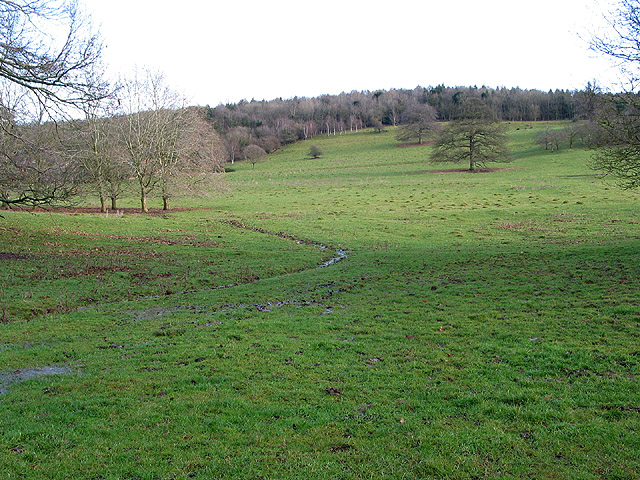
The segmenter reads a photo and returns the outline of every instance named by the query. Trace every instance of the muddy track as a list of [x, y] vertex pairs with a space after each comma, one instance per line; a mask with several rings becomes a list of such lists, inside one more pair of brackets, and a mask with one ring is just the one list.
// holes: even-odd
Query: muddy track
[[279, 232], [274, 232], [263, 229], [259, 227], [249, 226], [237, 220], [222, 220], [221, 222], [231, 226], [237, 228], [277, 237], [293, 241], [300, 244], [310, 245], [323, 250], [335, 250], [335, 257], [321, 264], [312, 268], [322, 268], [327, 267], [347, 258], [347, 254], [343, 249], [337, 248], [333, 248], [327, 245], [307, 239], [301, 239], [287, 233]]
[[[222, 220], [221, 222], [232, 227], [278, 237], [324, 250], [334, 250], [335, 256], [318, 265], [301, 269], [297, 273], [331, 266], [347, 258], [347, 253], [343, 249], [335, 248], [307, 239], [301, 239], [287, 233], [269, 231], [259, 227], [249, 226], [237, 220]], [[213, 314], [236, 309], [254, 308], [260, 311], [269, 312], [273, 309], [288, 305], [306, 306], [323, 303], [321, 301], [304, 299], [288, 299], [284, 300], [276, 300], [263, 303], [229, 304], [222, 305], [220, 309], [210, 312]], [[207, 307], [201, 306], [179, 305], [174, 307], [162, 308], [155, 307], [139, 311], [131, 311], [134, 320], [140, 320], [156, 318], [179, 311], [186, 311], [199, 312], [208, 311]], [[320, 298], [326, 300], [343, 289], [335, 291], [330, 289], [326, 292], [321, 293], [322, 288], [331, 286], [327, 284], [318, 287], [316, 293], [320, 293]], [[242, 282], [211, 287], [212, 290], [227, 289], [243, 285]], [[261, 281], [279, 278], [289, 274], [276, 275], [276, 276], [254, 280]], [[194, 289], [193, 291], [176, 292], [170, 295], [196, 293]], [[144, 297], [140, 299], [163, 298], [167, 295], [156, 295], [158, 296]], [[334, 310], [329, 307], [326, 313]]]
[[[333, 282], [316, 286], [307, 298], [276, 300], [263, 303], [223, 304], [216, 309], [212, 309], [206, 306], [180, 305], [169, 307], [155, 307], [139, 310], [132, 310], [128, 312], [134, 321], [138, 321], [157, 318], [180, 311], [190, 311], [197, 314], [207, 313], [211, 315], [239, 309], [255, 309], [262, 312], [269, 312], [275, 309], [289, 305], [294, 305], [300, 307], [315, 305], [322, 305], [334, 295], [355, 288], [356, 283], [342, 287], [337, 287]], [[51, 365], [6, 372], [0, 371], [0, 396], [6, 394], [13, 383], [17, 383], [44, 376], [72, 374], [72, 369], [66, 366]], [[347, 258], [347, 254], [344, 250], [308, 240], [299, 239], [292, 235], [280, 232], [271, 232], [258, 227], [247, 226], [236, 219], [222, 222], [234, 227], [267, 235], [275, 236], [302, 244], [310, 245], [323, 250], [334, 250], [335, 254], [332, 258], [320, 264], [303, 269], [296, 273], [327, 267]], [[193, 327], [206, 327], [221, 324], [220, 320], [205, 323], [193, 322]], [[74, 311], [80, 311], [90, 308], [103, 307], [108, 304], [81, 306]], [[140, 298], [132, 301], [166, 298], [167, 294]], [[243, 284], [236, 283], [211, 288], [215, 289], [223, 289], [235, 287]], [[325, 306], [326, 310], [319, 315], [331, 314], [334, 309], [333, 305]], [[182, 294], [196, 293], [196, 290], [190, 291], [175, 292], [170, 296]], [[119, 346], [100, 346], [97, 348], [115, 348]], [[282, 277], [287, 274], [266, 278], [271, 279]]]

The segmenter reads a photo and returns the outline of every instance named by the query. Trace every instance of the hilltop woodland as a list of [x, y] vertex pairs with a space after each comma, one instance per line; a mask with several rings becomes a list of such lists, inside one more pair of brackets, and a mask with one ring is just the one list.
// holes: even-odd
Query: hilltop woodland
[[278, 99], [270, 101], [244, 101], [208, 108], [208, 118], [212, 120], [225, 141], [227, 160], [231, 163], [245, 158], [246, 147], [257, 144], [269, 154], [287, 144], [321, 135], [336, 135], [347, 132], [356, 132], [365, 128], [372, 128], [378, 132], [388, 126], [403, 126], [399, 140], [423, 142], [432, 129], [432, 120], [447, 122], [457, 118], [464, 104], [471, 100], [479, 100], [485, 109], [490, 111], [494, 119], [506, 121], [593, 120], [596, 110], [595, 102], [596, 90], [591, 84], [582, 92], [559, 90], [546, 92], [516, 88], [460, 87], [448, 87], [441, 85], [434, 87], [417, 87], [411, 90], [401, 89], [354, 92], [309, 98]]

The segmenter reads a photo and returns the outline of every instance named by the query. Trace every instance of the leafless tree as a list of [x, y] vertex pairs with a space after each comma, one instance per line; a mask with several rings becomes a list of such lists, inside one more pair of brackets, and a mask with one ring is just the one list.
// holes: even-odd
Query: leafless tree
[[168, 176], [168, 172], [176, 165], [179, 159], [178, 138], [184, 126], [184, 101], [178, 94], [168, 87], [162, 75], [146, 69], [143, 73], [136, 72], [135, 77], [122, 81], [120, 103], [122, 111], [118, 119], [120, 135], [126, 152], [125, 161], [137, 182], [142, 212], [148, 212], [147, 197]]
[[[69, 113], [89, 100], [99, 98], [103, 93], [103, 87], [90, 72], [99, 66], [101, 47], [99, 38], [79, 10], [75, 0], [0, 0], [0, 135], [2, 135], [0, 155], [0, 202], [6, 205], [37, 204], [52, 203], [63, 199], [75, 191], [75, 185], [64, 183], [70, 180], [67, 162], [50, 163], [56, 156], [57, 145], [53, 144], [45, 156], [45, 146], [32, 143], [32, 135], [41, 135], [45, 129], [48, 135], [55, 133], [55, 129], [48, 124], [53, 121], [68, 117]], [[23, 153], [28, 151], [33, 154], [33, 160]]]
[[57, 125], [53, 122], [41, 120], [28, 123], [4, 127], [2, 131], [2, 146], [4, 154], [0, 159], [0, 182], [1, 202], [7, 207], [14, 205], [28, 205], [35, 206], [49, 204], [68, 199], [77, 193], [81, 182], [77, 164], [64, 144]]
[[230, 163], [234, 164], [236, 159], [242, 156], [242, 150], [251, 142], [251, 136], [248, 128], [239, 126], [232, 129], [226, 134], [226, 145]]
[[426, 137], [436, 132], [437, 128], [436, 119], [436, 112], [434, 108], [427, 104], [416, 104], [408, 108], [403, 114], [402, 119], [404, 124], [399, 130], [396, 138], [401, 141], [406, 141], [417, 140], [419, 144], [423, 144]]
[[591, 166], [613, 177], [621, 187], [627, 189], [640, 187], [640, 93], [638, 87], [640, 80], [640, 0], [619, 0], [616, 9], [605, 17], [609, 28], [602, 33], [594, 35], [591, 42], [592, 48], [613, 60], [627, 80], [620, 93], [596, 96], [598, 102], [596, 116], [599, 126], [597, 137], [598, 148], [591, 162]]
[[106, 99], [87, 102], [82, 108], [84, 115], [84, 119], [71, 121], [63, 125], [68, 148], [73, 151], [75, 157], [85, 175], [86, 187], [94, 191], [99, 196], [102, 212], [107, 212], [107, 199], [111, 199], [111, 209], [116, 210], [118, 198], [123, 194], [125, 183], [129, 176], [129, 170], [123, 163], [125, 151], [116, 127], [117, 123], [114, 119], [114, 113], [116, 108], [115, 97], [110, 97]]
[[255, 168], [255, 164], [259, 162], [262, 158], [266, 156], [266, 152], [262, 148], [257, 145], [251, 144], [253, 145], [249, 145], [243, 149], [243, 153], [246, 159], [249, 160], [252, 165], [252, 168]]
[[159, 185], [163, 202], [163, 210], [169, 210], [169, 200], [179, 193], [197, 193], [199, 186], [210, 185], [212, 176], [224, 172], [225, 159], [221, 141], [213, 126], [204, 117], [204, 111], [196, 107], [189, 107], [175, 112], [171, 131], [171, 135], [167, 135], [164, 153], [159, 156], [161, 165]]

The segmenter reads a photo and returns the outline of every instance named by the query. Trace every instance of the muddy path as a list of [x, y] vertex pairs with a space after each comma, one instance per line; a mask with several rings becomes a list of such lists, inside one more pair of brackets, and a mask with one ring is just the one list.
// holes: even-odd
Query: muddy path
[[[242, 303], [234, 304], [224, 303], [216, 309], [212, 309], [206, 306], [184, 305], [177, 305], [169, 307], [153, 307], [141, 310], [130, 310], [129, 313], [134, 321], [147, 320], [157, 318], [177, 312], [207, 313], [211, 315], [241, 309], [255, 309], [262, 312], [270, 312], [283, 306], [292, 305], [300, 307], [315, 305], [322, 305], [335, 294], [351, 289], [349, 287], [339, 288], [332, 282], [316, 286], [314, 291], [308, 293], [308, 298], [284, 299], [275, 300], [259, 303]], [[238, 220], [224, 220], [220, 222], [233, 227], [266, 235], [274, 236], [292, 241], [301, 244], [309, 245], [322, 250], [334, 251], [334, 256], [319, 264], [311, 266], [295, 272], [297, 274], [307, 271], [329, 267], [349, 257], [347, 251], [307, 239], [302, 239], [288, 233], [280, 232], [273, 232], [259, 227], [247, 225]], [[212, 287], [212, 290], [230, 289], [246, 283], [234, 283]], [[280, 278], [291, 274], [291, 272], [271, 277], [257, 279], [251, 283]], [[167, 298], [166, 294], [156, 296], [144, 297], [139, 300]], [[198, 292], [194, 290], [192, 291], [172, 292], [171, 296]], [[330, 314], [334, 311], [334, 306], [328, 306], [323, 314]], [[199, 326], [209, 326], [215, 323], [195, 324]]]
[[[213, 318], [218, 314], [223, 314], [232, 310], [251, 309], [267, 313], [285, 306], [305, 307], [312, 306], [322, 306], [325, 310], [318, 315], [329, 315], [337, 308], [345, 308], [331, 301], [333, 296], [354, 288], [358, 282], [340, 285], [332, 281], [325, 281], [313, 286], [311, 290], [296, 298], [278, 298], [278, 292], [274, 292], [274, 300], [257, 303], [246, 302], [238, 303], [223, 303], [216, 305], [204, 305], [176, 304], [169, 306], [156, 306], [144, 309], [134, 308], [123, 313], [128, 314], [131, 321], [141, 321], [155, 319], [178, 312], [192, 312], [196, 317], [192, 323], [193, 327], [207, 327], [222, 324], [224, 320]], [[296, 274], [317, 269], [330, 267], [347, 258], [347, 252], [340, 248], [334, 248], [321, 243], [299, 238], [287, 233], [269, 231], [258, 227], [246, 225], [237, 220], [228, 220], [222, 222], [233, 227], [266, 235], [274, 236], [323, 250], [334, 251], [333, 256], [324, 262], [301, 269]], [[0, 371], [0, 396], [6, 394], [12, 385], [40, 377], [72, 374], [74, 370], [69, 366], [47, 365], [8, 371]], [[149, 296], [127, 301], [125, 303], [151, 299], [166, 299], [181, 295], [196, 293], [201, 290], [173, 292], [169, 295]], [[112, 303], [81, 306], [73, 311], [82, 311], [94, 308], [106, 307]], [[243, 282], [213, 287], [210, 289], [228, 289], [245, 285]], [[254, 280], [257, 282], [276, 279], [292, 273], [290, 273]], [[0, 344], [0, 351], [7, 347]]]

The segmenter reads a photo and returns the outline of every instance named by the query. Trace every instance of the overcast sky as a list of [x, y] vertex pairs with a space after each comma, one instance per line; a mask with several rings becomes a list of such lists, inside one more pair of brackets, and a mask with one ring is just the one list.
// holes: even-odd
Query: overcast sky
[[[170, 84], [196, 104], [215, 106], [220, 103], [327, 94], [343, 92], [436, 85], [461, 86], [519, 87], [529, 89], [579, 89], [595, 78], [606, 84], [613, 76], [613, 70], [589, 50], [585, 40], [600, 21], [600, 11], [594, 0], [455, 0], [451, 1], [375, 0], [326, 0], [318, 2], [299, 0], [171, 0], [83, 0], [86, 9], [101, 32], [106, 45], [105, 56], [112, 74], [125, 74], [136, 66], [162, 70]], [[600, 0], [601, 8], [610, 0]]]

